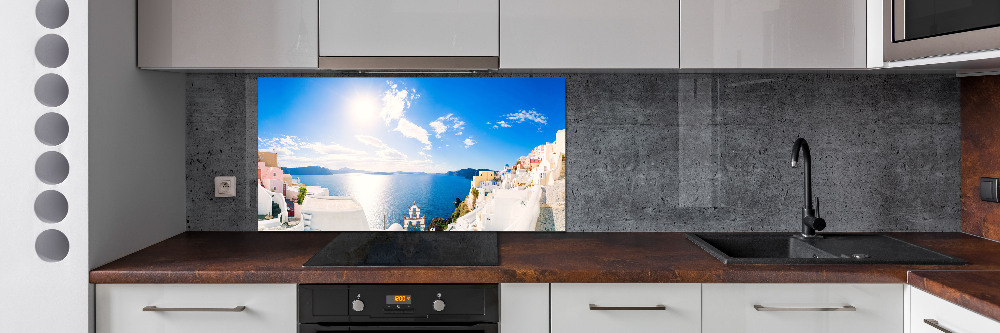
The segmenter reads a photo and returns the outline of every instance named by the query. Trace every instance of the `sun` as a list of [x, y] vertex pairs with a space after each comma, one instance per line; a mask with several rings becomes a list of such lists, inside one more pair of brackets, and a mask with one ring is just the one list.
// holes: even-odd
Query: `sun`
[[366, 123], [370, 122], [378, 117], [379, 107], [380, 107], [378, 99], [374, 96], [369, 94], [357, 94], [349, 101], [348, 110], [357, 123]]

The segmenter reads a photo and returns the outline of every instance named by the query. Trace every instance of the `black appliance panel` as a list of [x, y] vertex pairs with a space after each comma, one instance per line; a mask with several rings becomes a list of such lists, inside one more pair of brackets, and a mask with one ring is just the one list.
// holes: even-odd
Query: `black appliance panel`
[[[399, 284], [401, 285], [299, 285], [299, 322], [303, 324], [318, 323], [372, 323], [495, 323], [499, 321], [499, 301], [498, 286], [494, 284], [475, 284], [453, 285]], [[409, 304], [387, 304], [387, 297], [399, 296], [410, 297]], [[351, 305], [358, 299], [364, 306], [357, 312]], [[434, 308], [435, 301], [441, 301], [439, 305], [444, 305], [440, 312]]]
[[316, 324], [301, 324], [299, 333], [315, 333], [338, 332], [345, 332], [349, 331], [356, 332], [379, 333], [416, 332], [438, 332], [461, 333], [498, 333], [498, 325], [494, 323], [478, 323], [480, 324], [460, 325], [451, 325], [447, 326], [435, 325], [411, 326], [327, 326]]

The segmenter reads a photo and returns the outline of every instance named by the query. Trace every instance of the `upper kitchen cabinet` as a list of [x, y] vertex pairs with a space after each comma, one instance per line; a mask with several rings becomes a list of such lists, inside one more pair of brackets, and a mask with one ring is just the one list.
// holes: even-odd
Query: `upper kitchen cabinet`
[[500, 6], [501, 21], [500, 34], [500, 67], [504, 69], [642, 69], [679, 68], [679, 0], [503, 0]]
[[429, 70], [438, 69], [495, 69], [499, 66], [500, 0], [319, 0], [319, 66], [323, 69], [366, 69], [370, 70], [399, 69]]
[[161, 69], [276, 69], [317, 68], [317, 0], [212, 0], [138, 0], [138, 64], [140, 68]]
[[866, 0], [681, 0], [681, 68], [858, 68], [881, 67], [881, 1]]

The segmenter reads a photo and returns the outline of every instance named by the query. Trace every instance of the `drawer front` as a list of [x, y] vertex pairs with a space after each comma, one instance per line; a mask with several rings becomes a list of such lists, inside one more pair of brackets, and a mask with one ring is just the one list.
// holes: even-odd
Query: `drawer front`
[[[212, 332], [297, 332], [296, 289], [295, 284], [233, 284], [229, 285], [203, 284], [178, 285], [174, 284], [98, 284], [96, 288], [96, 327], [98, 333], [159, 332], [180, 332], [189, 333]], [[230, 309], [244, 305], [244, 310], [237, 312], [203, 311], [207, 309]], [[142, 311], [146, 306], [155, 306], [159, 309], [168, 311]], [[201, 311], [169, 311], [178, 308], [185, 309], [197, 308]]]
[[[903, 332], [904, 285], [900, 284], [703, 284], [703, 333], [779, 333], [788, 332], [805, 333], [870, 332], [874, 333]], [[855, 311], [821, 311], [833, 309], [845, 309], [845, 306], [853, 306]]]
[[909, 288], [911, 306], [910, 321], [911, 333], [939, 333], [944, 332], [925, 322], [926, 319], [936, 321], [938, 326], [953, 333], [1000, 332], [1000, 323], [957, 305], [915, 288]]
[[[551, 332], [622, 332], [639, 333], [650, 332], [695, 333], [700, 332], [701, 307], [700, 302], [701, 284], [551, 284]], [[592, 309], [591, 304], [599, 308]]]

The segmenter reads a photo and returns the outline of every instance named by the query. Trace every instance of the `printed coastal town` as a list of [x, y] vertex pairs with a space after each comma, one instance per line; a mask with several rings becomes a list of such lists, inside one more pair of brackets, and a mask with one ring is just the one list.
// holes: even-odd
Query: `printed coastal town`
[[482, 170], [471, 177], [469, 191], [464, 199], [454, 202], [455, 210], [451, 216], [426, 216], [421, 211], [421, 202], [414, 200], [410, 207], [397, 213], [402, 217], [402, 224], [393, 223], [381, 228], [372, 227], [361, 205], [351, 196], [331, 196], [329, 189], [302, 183], [300, 179], [282, 170], [277, 152], [258, 152], [258, 230], [263, 231], [518, 231], [565, 231], [565, 130], [556, 131], [554, 141], [537, 146], [526, 155], [496, 170]]

